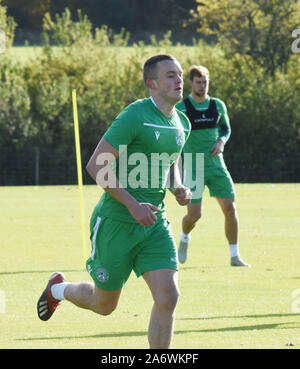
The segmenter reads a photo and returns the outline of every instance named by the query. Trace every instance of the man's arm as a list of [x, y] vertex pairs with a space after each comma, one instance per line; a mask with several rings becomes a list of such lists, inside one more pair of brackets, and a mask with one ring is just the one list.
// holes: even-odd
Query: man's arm
[[139, 203], [122, 185], [111, 168], [111, 164], [119, 157], [119, 151], [109, 143], [109, 142], [102, 138], [96, 148], [86, 167], [87, 171], [96, 182], [100, 186], [115, 199], [127, 207], [129, 211], [139, 224], [143, 226], [148, 226], [154, 224], [157, 218], [152, 211], [160, 211], [158, 208], [151, 204], [147, 203]]
[[216, 156], [223, 152], [224, 151], [224, 147], [229, 138], [231, 134], [231, 130], [229, 117], [227, 111], [227, 109], [225, 105], [222, 101], [218, 100], [219, 103], [218, 106], [220, 110], [221, 115], [219, 123], [220, 128], [219, 129], [219, 135], [218, 139], [212, 147], [211, 150], [211, 154], [212, 156]]
[[170, 168], [170, 186], [168, 189], [173, 193], [176, 198], [177, 202], [181, 205], [186, 205], [190, 203], [192, 195], [190, 189], [186, 187], [182, 184], [181, 177], [178, 165], [179, 160], [179, 156], [177, 159]]

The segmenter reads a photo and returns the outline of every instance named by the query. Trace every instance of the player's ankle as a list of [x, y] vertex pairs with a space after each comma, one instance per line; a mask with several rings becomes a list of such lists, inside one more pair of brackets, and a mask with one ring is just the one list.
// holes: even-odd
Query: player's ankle
[[51, 292], [53, 297], [58, 300], [65, 300], [65, 294], [64, 296], [65, 288], [71, 283], [67, 282], [63, 282], [63, 283], [54, 284], [51, 288]]
[[181, 237], [181, 241], [185, 242], [189, 242], [191, 238], [191, 234], [190, 233], [186, 234], [187, 233], [182, 232]]

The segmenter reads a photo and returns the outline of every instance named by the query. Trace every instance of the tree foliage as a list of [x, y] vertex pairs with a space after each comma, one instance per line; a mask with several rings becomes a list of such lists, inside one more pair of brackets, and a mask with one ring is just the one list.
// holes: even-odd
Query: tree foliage
[[13, 17], [7, 16], [7, 9], [6, 7], [1, 5], [2, 0], [0, 0], [0, 30], [4, 33], [5, 37], [5, 47], [8, 48], [13, 44], [14, 36], [15, 29], [17, 25]]
[[43, 18], [46, 12], [50, 13], [52, 17], [63, 12], [67, 7], [73, 15], [79, 9], [88, 16], [93, 26], [100, 28], [105, 25], [117, 34], [123, 28], [130, 32], [131, 38], [131, 42], [136, 42], [142, 40], [149, 43], [149, 37], [155, 32], [159, 37], [171, 29], [172, 35], [177, 41], [189, 40], [194, 30], [194, 26], [189, 29], [183, 29], [182, 25], [189, 17], [189, 9], [194, 8], [196, 4], [195, 0], [95, 0], [84, 0], [86, 1], [75, 0], [3, 0], [4, 4], [8, 7], [8, 11], [16, 20], [19, 26], [17, 30], [17, 38], [18, 42], [24, 42], [25, 39], [35, 43], [39, 42], [39, 35], [42, 30], [43, 24]]
[[[63, 13], [53, 16], [46, 14], [44, 21], [44, 45], [39, 54], [23, 64], [15, 62], [10, 54], [0, 56], [0, 167], [6, 167], [5, 150], [17, 151], [27, 164], [32, 166], [32, 157], [26, 161], [24, 152], [35, 147], [40, 147], [40, 165], [44, 167], [44, 177], [40, 179], [42, 184], [76, 183], [76, 170], [74, 148], [74, 133], [71, 94], [73, 87], [77, 90], [81, 145], [84, 165], [94, 150], [100, 138], [120, 111], [134, 100], [148, 96], [143, 80], [142, 69], [145, 60], [154, 54], [165, 53], [173, 54], [180, 62], [185, 73], [184, 97], [190, 92], [187, 71], [192, 64], [206, 65], [210, 71], [210, 95], [218, 97], [227, 105], [232, 127], [232, 135], [226, 146], [225, 157], [235, 181], [300, 180], [298, 172], [300, 145], [300, 59], [295, 53], [286, 64], [286, 71], [277, 70], [273, 78], [269, 78], [264, 67], [260, 65], [251, 57], [235, 52], [230, 59], [220, 44], [214, 47], [200, 40], [191, 47], [181, 45], [173, 46], [168, 32], [160, 39], [153, 34], [151, 47], [140, 41], [128, 47], [128, 32], [124, 29], [117, 33], [105, 26], [93, 28], [90, 19], [79, 10], [76, 18], [68, 8]], [[14, 165], [0, 178], [0, 184], [30, 184], [25, 173], [23, 179], [13, 171]]]
[[212, 1], [204, 0], [196, 0], [199, 4], [196, 11], [191, 11], [193, 20], [199, 23], [198, 31], [203, 33], [216, 35], [222, 47], [226, 49], [229, 55], [236, 53], [244, 55], [249, 55], [256, 63], [264, 68], [271, 76], [275, 75], [276, 70], [284, 70], [291, 55], [291, 37], [292, 31], [300, 26], [300, 0], [216, 0]]

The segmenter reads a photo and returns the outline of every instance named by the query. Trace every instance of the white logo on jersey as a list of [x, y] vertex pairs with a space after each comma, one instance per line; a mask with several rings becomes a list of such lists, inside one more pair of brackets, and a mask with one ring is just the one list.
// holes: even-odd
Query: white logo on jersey
[[178, 130], [176, 134], [176, 142], [178, 146], [182, 146], [184, 141], [183, 136], [183, 135], [182, 131], [180, 131]]
[[155, 131], [155, 134], [157, 141], [160, 135], [160, 132], [159, 131]]

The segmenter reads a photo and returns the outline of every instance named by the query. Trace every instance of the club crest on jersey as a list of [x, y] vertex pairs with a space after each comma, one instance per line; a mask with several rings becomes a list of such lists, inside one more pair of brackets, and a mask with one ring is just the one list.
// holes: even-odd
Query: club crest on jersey
[[104, 283], [108, 281], [109, 279], [109, 274], [107, 270], [103, 268], [98, 268], [97, 271], [97, 278], [100, 282]]
[[182, 146], [184, 142], [184, 137], [183, 137], [184, 135], [182, 131], [178, 130], [177, 129], [176, 138], [176, 142], [178, 146]]
[[156, 129], [155, 134], [156, 140], [158, 140], [160, 135], [160, 131], [157, 131]]

